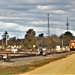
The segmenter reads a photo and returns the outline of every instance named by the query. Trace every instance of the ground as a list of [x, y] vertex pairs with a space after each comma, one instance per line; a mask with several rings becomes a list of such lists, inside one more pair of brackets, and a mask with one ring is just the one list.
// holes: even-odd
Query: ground
[[69, 75], [70, 73], [70, 75], [75, 74], [75, 54], [73, 54], [71, 55], [66, 58], [65, 58], [55, 61], [43, 66], [29, 72], [22, 74], [19, 75], [46, 75], [48, 74], [51, 75], [49, 74], [54, 75], [58, 75], [59, 74], [60, 75], [65, 74]]

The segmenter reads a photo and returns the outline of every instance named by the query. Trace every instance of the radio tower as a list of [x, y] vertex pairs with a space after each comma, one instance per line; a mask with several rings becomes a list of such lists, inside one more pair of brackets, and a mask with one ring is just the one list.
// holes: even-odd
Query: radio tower
[[68, 19], [67, 17], [67, 22], [66, 27], [67, 25], [67, 32], [69, 30], [69, 26]]
[[49, 20], [49, 13], [48, 15], [48, 36], [50, 36], [50, 31]]

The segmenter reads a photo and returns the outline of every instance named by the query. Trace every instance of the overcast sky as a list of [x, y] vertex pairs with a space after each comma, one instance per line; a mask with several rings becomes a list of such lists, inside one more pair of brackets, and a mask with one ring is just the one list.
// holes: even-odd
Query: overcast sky
[[31, 28], [35, 30], [33, 31], [36, 31], [36, 35], [41, 34], [39, 33], [44, 33], [44, 35], [48, 35], [48, 23], [47, 14], [51, 14], [49, 15], [50, 19], [50, 34], [54, 34], [59, 35], [63, 34], [67, 29], [66, 25], [67, 21], [67, 16], [69, 20], [69, 29], [75, 36], [75, 0], [0, 0], [0, 38], [3, 34], [5, 30], [6, 31], [8, 32], [10, 37], [11, 37], [15, 36], [19, 38], [23, 38], [27, 30]]

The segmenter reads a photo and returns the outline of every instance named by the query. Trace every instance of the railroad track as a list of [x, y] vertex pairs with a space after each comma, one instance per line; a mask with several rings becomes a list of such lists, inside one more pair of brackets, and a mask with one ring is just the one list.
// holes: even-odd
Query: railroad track
[[[18, 52], [14, 53], [12, 52], [8, 52], [4, 51], [6, 52], [0, 52], [0, 59], [3, 59], [3, 56], [7, 56], [11, 58], [11, 59], [14, 58], [21, 58], [22, 56], [22, 58], [25, 57], [40, 56], [37, 52]], [[75, 51], [65, 51], [61, 52], [57, 52], [53, 53], [54, 52], [48, 53], [47, 54], [47, 55], [52, 54], [60, 54], [64, 53], [62, 54], [66, 53], [75, 52]]]
[[51, 53], [46, 56], [41, 55], [37, 56], [38, 55], [33, 56], [35, 55], [22, 56], [11, 56], [10, 58], [10, 62], [7, 62], [9, 63], [2, 61], [4, 60], [0, 60], [0, 66], [17, 66], [21, 65], [28, 64], [34, 61], [48, 58], [56, 58], [63, 57], [72, 53], [74, 53], [74, 51], [69, 51], [69, 52], [55, 53]]

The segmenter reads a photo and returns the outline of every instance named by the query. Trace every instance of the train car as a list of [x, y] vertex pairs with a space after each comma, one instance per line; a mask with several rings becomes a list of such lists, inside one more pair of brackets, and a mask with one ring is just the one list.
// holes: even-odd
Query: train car
[[75, 40], [71, 40], [69, 44], [69, 47], [71, 51], [74, 51], [75, 49]]

